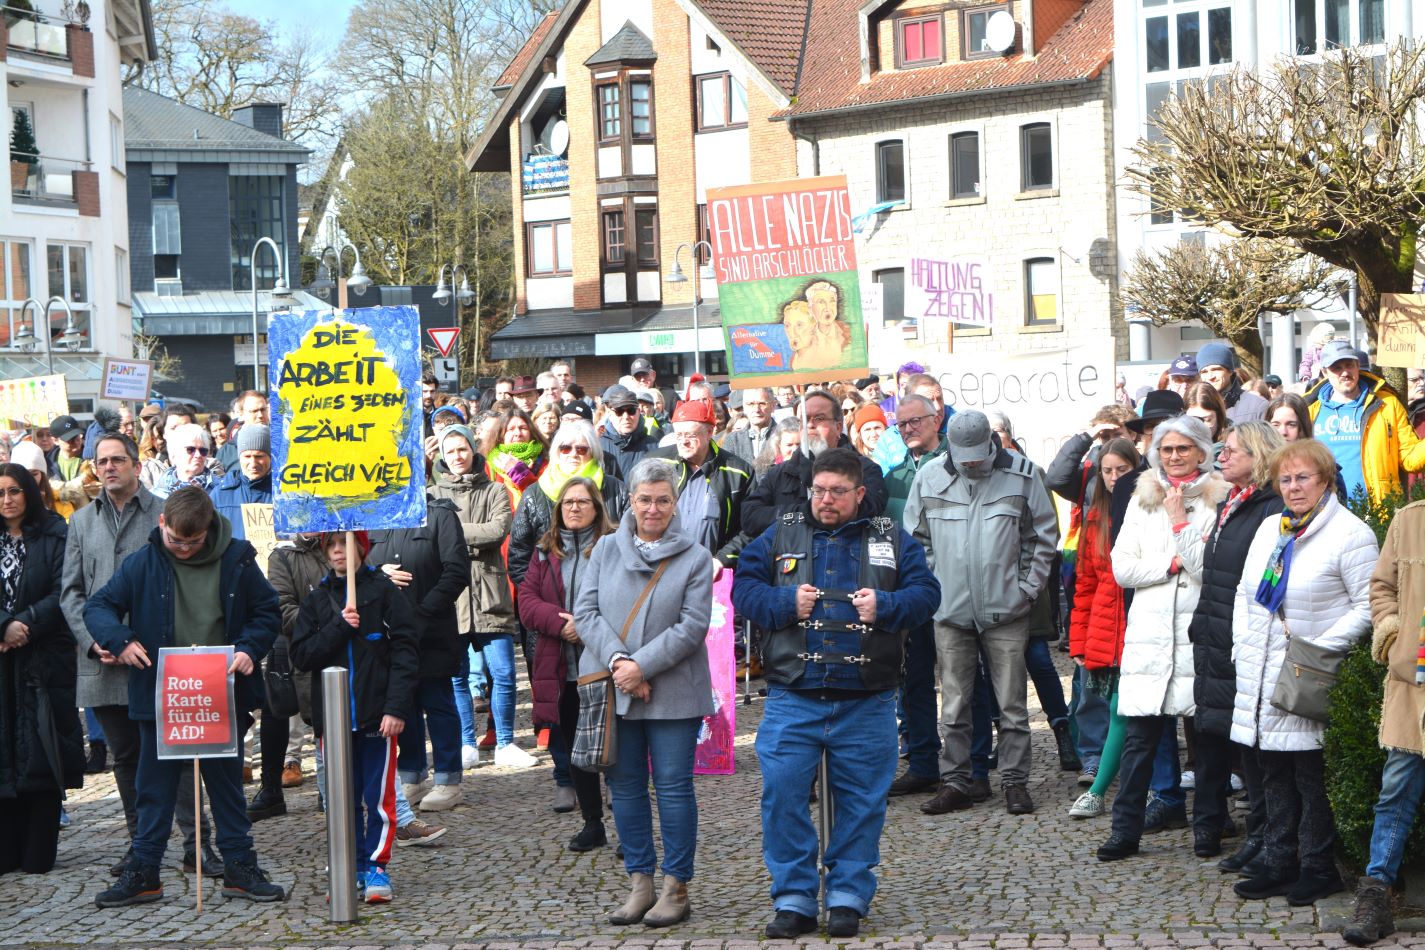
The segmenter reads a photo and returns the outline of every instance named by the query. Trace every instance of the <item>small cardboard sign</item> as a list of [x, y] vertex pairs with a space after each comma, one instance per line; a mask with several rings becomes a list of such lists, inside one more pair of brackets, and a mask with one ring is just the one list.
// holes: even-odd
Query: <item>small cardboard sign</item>
[[1379, 311], [1378, 342], [1375, 361], [1378, 365], [1409, 368], [1425, 367], [1425, 294], [1383, 294]]
[[235, 651], [231, 646], [160, 648], [157, 663], [156, 714], [157, 759], [180, 759], [237, 756], [240, 737], [236, 728], [234, 681], [229, 671]]
[[151, 391], [153, 368], [153, 362], [148, 360], [105, 357], [102, 370], [101, 398], [105, 399], [146, 403]]
[[273, 521], [273, 508], [272, 504], [249, 503], [241, 505], [241, 514], [245, 539], [256, 549], [256, 561], [265, 577], [267, 573], [269, 557], [277, 542]]

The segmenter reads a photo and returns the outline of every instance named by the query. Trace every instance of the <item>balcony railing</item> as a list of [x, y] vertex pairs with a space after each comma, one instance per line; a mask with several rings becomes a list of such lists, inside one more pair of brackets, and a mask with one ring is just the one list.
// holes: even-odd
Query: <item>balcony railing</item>
[[567, 159], [552, 155], [530, 154], [524, 162], [522, 172], [523, 193], [527, 195], [549, 192], [560, 192], [567, 191], [569, 187], [569, 165]]
[[[10, 167], [12, 196], [16, 199], [42, 203], [74, 204], [76, 200], [75, 187], [75, 172], [90, 171], [92, 163], [83, 161], [60, 159], [44, 155], [27, 155], [11, 151]], [[35, 161], [20, 160], [27, 157]]]
[[8, 27], [8, 48], [62, 59], [69, 59], [68, 41], [66, 29], [67, 21], [28, 10], [7, 6], [0, 9], [0, 13]]

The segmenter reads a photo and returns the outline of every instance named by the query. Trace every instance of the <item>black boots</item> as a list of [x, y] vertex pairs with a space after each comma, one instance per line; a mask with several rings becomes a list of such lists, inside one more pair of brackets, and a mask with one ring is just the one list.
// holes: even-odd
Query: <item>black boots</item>
[[85, 774], [91, 775], [103, 773], [107, 768], [107, 744], [103, 741], [91, 741], [90, 749], [85, 766]]
[[1052, 726], [1056, 741], [1060, 767], [1063, 771], [1076, 772], [1080, 771], [1082, 767], [1082, 762], [1075, 748], [1067, 721], [1062, 721]]
[[1248, 863], [1257, 858], [1263, 848], [1263, 842], [1261, 838], [1248, 836], [1243, 842], [1237, 851], [1217, 864], [1218, 869], [1225, 873], [1240, 872]]
[[1375, 878], [1362, 876], [1359, 880], [1353, 921], [1342, 931], [1343, 938], [1354, 946], [1367, 946], [1392, 934], [1395, 930], [1389, 889], [1385, 882]]

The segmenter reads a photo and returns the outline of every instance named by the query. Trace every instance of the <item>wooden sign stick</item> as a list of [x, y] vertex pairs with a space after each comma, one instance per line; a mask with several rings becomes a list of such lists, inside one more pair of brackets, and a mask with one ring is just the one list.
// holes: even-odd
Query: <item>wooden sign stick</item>
[[347, 567], [346, 571], [347, 607], [356, 608], [356, 544], [354, 531], [346, 531], [346, 557]]
[[195, 756], [193, 763], [194, 806], [195, 824], [195, 860], [197, 884], [197, 896], [196, 909], [198, 913], [202, 913], [203, 893], [203, 843], [201, 839], [202, 812], [201, 807], [201, 780], [199, 759]]

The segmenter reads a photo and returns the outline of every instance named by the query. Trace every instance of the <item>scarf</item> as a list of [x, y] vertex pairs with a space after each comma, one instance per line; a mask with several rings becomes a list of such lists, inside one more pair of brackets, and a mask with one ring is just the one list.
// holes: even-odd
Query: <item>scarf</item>
[[1280, 609], [1285, 597], [1295, 540], [1304, 532], [1325, 505], [1332, 493], [1325, 491], [1311, 510], [1299, 516], [1287, 509], [1282, 512], [1280, 523], [1280, 535], [1270, 557], [1255, 596], [1255, 601], [1273, 614]]
[[1219, 513], [1218, 520], [1218, 530], [1222, 528], [1230, 517], [1243, 503], [1254, 495], [1257, 488], [1256, 484], [1249, 484], [1245, 489], [1232, 488]]
[[521, 493], [537, 480], [538, 475], [532, 467], [544, 449], [543, 445], [537, 441], [499, 445], [489, 454], [488, 463]]
[[1417, 652], [1415, 682], [1417, 686], [1425, 686], [1425, 615], [1422, 615], [1421, 628], [1418, 651]]
[[572, 474], [565, 473], [557, 462], [551, 462], [538, 478], [538, 484], [551, 503], [555, 501], [566, 483], [571, 479], [577, 477], [590, 478], [601, 490], [603, 473], [597, 464], [591, 459]]

